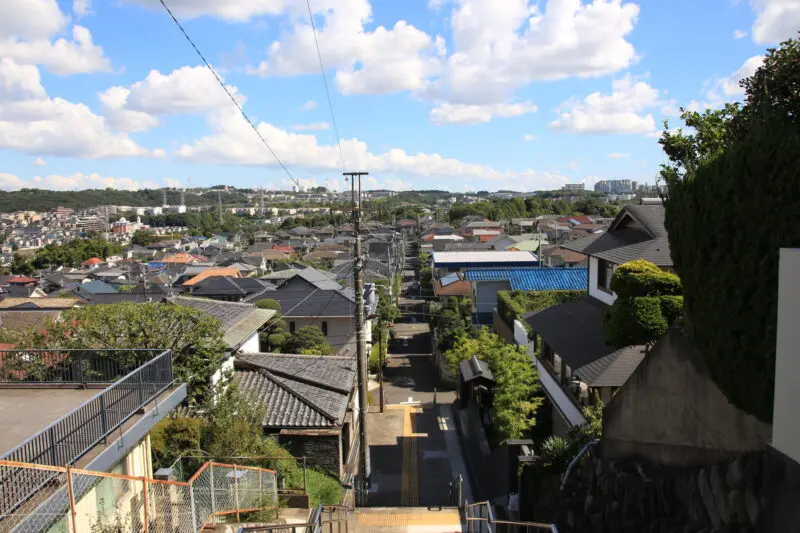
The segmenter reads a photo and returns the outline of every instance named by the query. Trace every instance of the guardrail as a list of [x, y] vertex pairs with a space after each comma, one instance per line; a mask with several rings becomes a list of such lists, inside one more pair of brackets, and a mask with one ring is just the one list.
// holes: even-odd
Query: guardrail
[[85, 385], [115, 382], [151, 359], [161, 354], [164, 350], [138, 349], [27, 349], [23, 350], [0, 350], [0, 387], [23, 386], [27, 387], [37, 384], [46, 385], [57, 384], [61, 385], [69, 383]]
[[557, 527], [553, 524], [499, 520], [494, 517], [494, 513], [492, 505], [487, 501], [464, 505], [464, 518], [466, 522], [466, 531], [469, 533], [531, 533], [539, 531], [554, 533], [558, 533]]
[[[131, 372], [76, 408], [3, 455], [0, 459], [15, 462], [59, 466], [71, 465], [125, 422], [138, 411], [174, 384], [171, 350], [167, 350]], [[28, 479], [16, 479], [13, 471], [4, 471], [0, 478], [0, 484], [3, 488], [0, 498], [0, 518], [52, 480], [45, 476]]]
[[0, 460], [0, 473], [14, 472], [17, 479], [47, 479], [47, 486], [29, 496], [21, 505], [0, 517], [0, 533], [42, 533], [56, 530], [77, 533], [84, 531], [121, 531], [133, 533], [163, 532], [182, 533], [196, 533], [206, 527], [215, 525], [218, 517], [234, 514], [237, 520], [245, 518], [245, 514], [263, 511], [274, 511], [278, 508], [277, 479], [274, 471], [261, 468], [211, 462], [207, 462], [186, 482], [159, 480], [141, 477], [84, 470], [74, 468], [20, 463]]
[[354, 511], [354, 507], [331, 505], [319, 505], [311, 510], [308, 521], [304, 523], [280, 524], [273, 524], [261, 526], [240, 527], [236, 533], [343, 533], [349, 533], [351, 527], [354, 533], [356, 529], [355, 524], [350, 523]]
[[575, 466], [595, 445], [599, 444], [600, 441], [596, 439], [591, 441], [584, 445], [580, 451], [576, 455], [569, 464], [563, 476], [562, 477], [562, 481], [560, 486], [560, 490], [563, 491], [571, 473]]

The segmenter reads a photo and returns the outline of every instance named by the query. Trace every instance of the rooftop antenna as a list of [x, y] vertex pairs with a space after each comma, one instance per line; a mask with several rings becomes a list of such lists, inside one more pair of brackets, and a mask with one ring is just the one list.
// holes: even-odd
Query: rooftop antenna
[[182, 186], [181, 191], [180, 205], [186, 205], [185, 197], [186, 189], [187, 188], [183, 187]]

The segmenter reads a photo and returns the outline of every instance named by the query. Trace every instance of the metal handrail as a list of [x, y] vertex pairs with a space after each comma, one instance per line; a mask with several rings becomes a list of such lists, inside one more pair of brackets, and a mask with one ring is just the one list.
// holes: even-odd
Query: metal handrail
[[562, 478], [561, 486], [560, 487], [560, 491], [563, 491], [565, 487], [569, 477], [572, 471], [575, 466], [583, 457], [589, 450], [600, 442], [598, 439], [596, 439], [589, 442], [585, 445], [582, 448], [576, 455], [569, 464]]
[[[159, 355], [129, 373], [124, 377], [75, 408], [3, 455], [0, 459], [18, 462], [58, 466], [67, 466], [71, 465], [123, 424], [138, 411], [174, 384], [171, 350], [165, 350]], [[6, 514], [54, 478], [55, 474], [49, 477], [43, 476], [33, 484], [27, 484], [15, 478], [10, 474], [0, 479], [0, 483], [4, 488], [4, 496], [0, 508], [0, 517]]]
[[[345, 523], [345, 533], [348, 531], [347, 522], [348, 514], [355, 509], [349, 506], [335, 505], [324, 505], [320, 504], [311, 511], [308, 521], [304, 523], [284, 524], [274, 524], [259, 526], [240, 527], [236, 533], [265, 532], [271, 533], [275, 531], [279, 531], [290, 530], [294, 533], [298, 533], [299, 528], [305, 529], [307, 533], [321, 533], [323, 526], [323, 521], [327, 510], [328, 516], [328, 520], [327, 524], [338, 524]], [[334, 510], [336, 513], [336, 520], [333, 519]], [[341, 516], [344, 511], [344, 517]]]
[[[155, 357], [161, 354], [164, 350], [146, 349], [70, 349], [55, 348], [51, 349], [24, 349], [0, 350], [0, 385], [6, 387], [73, 383], [85, 385], [91, 383], [113, 383], [142, 365], [148, 353]], [[131, 360], [127, 362], [105, 355], [109, 353], [120, 353], [133, 356]]]
[[[474, 532], [474, 523], [481, 522], [486, 524], [487, 533], [497, 533], [495, 525], [505, 526], [510, 530], [512, 527], [517, 528], [525, 528], [525, 531], [532, 530], [543, 530], [552, 533], [559, 533], [555, 524], [551, 524], [532, 522], [515, 521], [499, 520], [495, 519], [493, 509], [491, 503], [487, 501], [464, 505], [464, 519], [466, 523], [468, 531]], [[481, 516], [469, 516], [476, 508]], [[486, 515], [484, 517], [484, 509]]]

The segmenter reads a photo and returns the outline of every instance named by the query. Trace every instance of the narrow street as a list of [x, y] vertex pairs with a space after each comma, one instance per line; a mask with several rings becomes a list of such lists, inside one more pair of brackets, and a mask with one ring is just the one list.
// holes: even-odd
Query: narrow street
[[[437, 390], [436, 373], [432, 358], [431, 337], [428, 322], [421, 322], [423, 300], [401, 297], [400, 306], [403, 316], [395, 322], [395, 338], [390, 344], [387, 365], [384, 371], [384, 394], [386, 405], [384, 413], [372, 412], [369, 416], [369, 438], [371, 451], [372, 483], [369, 499], [369, 506], [391, 507], [395, 506], [432, 507], [452, 505], [450, 483], [460, 474], [464, 480], [461, 499], [471, 499], [466, 467], [456, 429], [452, 404], [457, 399], [453, 390]], [[411, 283], [408, 278], [403, 284], [405, 291]]]

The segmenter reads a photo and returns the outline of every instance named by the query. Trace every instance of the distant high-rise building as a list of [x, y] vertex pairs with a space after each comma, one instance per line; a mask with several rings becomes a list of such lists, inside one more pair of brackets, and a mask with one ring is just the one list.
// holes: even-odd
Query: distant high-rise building
[[562, 191], [573, 191], [571, 192], [584, 191], [585, 189], [585, 184], [583, 183], [576, 183], [572, 184], [566, 184], [562, 186]]
[[594, 187], [594, 191], [597, 192], [609, 194], [629, 194], [635, 192], [635, 188], [636, 182], [628, 179], [623, 179], [619, 180], [601, 180], [596, 183]]

